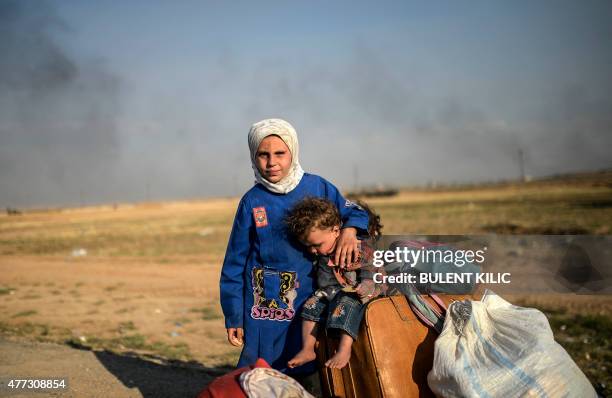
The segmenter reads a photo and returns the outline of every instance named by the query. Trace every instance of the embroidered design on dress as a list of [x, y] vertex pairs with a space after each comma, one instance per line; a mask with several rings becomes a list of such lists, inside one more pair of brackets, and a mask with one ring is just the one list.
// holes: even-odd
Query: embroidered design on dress
[[[278, 321], [289, 321], [293, 319], [295, 315], [294, 302], [297, 296], [296, 286], [297, 282], [297, 273], [288, 271], [277, 271], [257, 267], [253, 269], [252, 276], [254, 303], [251, 309], [251, 317], [255, 319], [264, 319]], [[274, 297], [266, 297], [266, 292], [265, 287], [266, 281], [275, 285], [278, 283], [279, 288]], [[276, 277], [279, 280], [275, 281]]]

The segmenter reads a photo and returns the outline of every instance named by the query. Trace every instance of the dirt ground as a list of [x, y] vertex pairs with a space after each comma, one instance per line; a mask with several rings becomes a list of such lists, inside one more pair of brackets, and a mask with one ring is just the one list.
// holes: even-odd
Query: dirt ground
[[[63, 396], [169, 397], [194, 395], [213, 377], [226, 371], [236, 363], [240, 350], [227, 344], [219, 300], [218, 285], [221, 265], [237, 202], [234, 198], [203, 201], [109, 205], [74, 209], [51, 209], [26, 212], [17, 216], [0, 215], [0, 382], [9, 377], [70, 377], [70, 389]], [[381, 215], [386, 233], [447, 234], [608, 235], [612, 229], [612, 172], [587, 180], [459, 190], [404, 192], [394, 197], [367, 200]], [[525, 303], [546, 310], [556, 337], [595, 384], [600, 382], [599, 390], [610, 394], [610, 351], [612, 296], [539, 295], [507, 297], [516, 304]]]
[[[218, 287], [210, 280], [218, 280], [220, 268], [192, 263], [186, 258], [179, 265], [151, 264], [127, 259], [55, 258], [1, 257], [0, 272], [3, 285], [17, 287], [0, 298], [4, 337], [0, 337], [0, 375], [5, 385], [8, 378], [65, 377], [69, 378], [69, 388], [56, 396], [73, 397], [178, 397], [195, 396], [216, 376], [225, 373], [236, 360], [239, 350], [226, 343], [223, 323], [217, 301]], [[11, 392], [11, 396], [42, 396], [36, 392]], [[0, 397], [9, 391], [0, 389]], [[69, 343], [62, 345], [48, 342]]]
[[[0, 270], [3, 285], [18, 287], [1, 297], [0, 309], [3, 314], [3, 335], [0, 339], [0, 379], [5, 385], [9, 378], [67, 377], [70, 385], [65, 391], [49, 393], [48, 396], [83, 397], [180, 397], [195, 396], [216, 376], [228, 371], [236, 360], [239, 350], [226, 344], [220, 310], [215, 299], [218, 295], [217, 285], [219, 266], [196, 264], [185, 258], [179, 265], [143, 263], [132, 259], [1, 257]], [[588, 312], [609, 317], [612, 304], [611, 296], [572, 296], [539, 294], [505, 297], [513, 302], [522, 301], [538, 307], [557, 307], [561, 301], [569, 313], [577, 313], [586, 308]], [[11, 392], [10, 396], [23, 397], [42, 396], [37, 392]], [[0, 389], [0, 397], [8, 391]]]
[[[38, 333], [31, 333], [40, 339], [59, 342], [71, 340], [78, 344], [98, 346], [116, 342], [117, 348], [146, 351], [152, 345], [159, 354], [176, 352], [175, 359], [193, 359], [205, 366], [226, 365], [235, 359], [238, 351], [225, 342], [225, 331], [218, 301], [218, 283], [208, 283], [219, 279], [219, 267], [191, 263], [187, 261], [178, 265], [150, 264], [118, 259], [1, 257], [0, 264], [3, 285], [19, 287], [3, 296], [0, 302], [0, 311], [5, 314], [6, 324], [31, 325], [35, 329], [43, 329]], [[181, 357], [183, 347], [186, 355]]]

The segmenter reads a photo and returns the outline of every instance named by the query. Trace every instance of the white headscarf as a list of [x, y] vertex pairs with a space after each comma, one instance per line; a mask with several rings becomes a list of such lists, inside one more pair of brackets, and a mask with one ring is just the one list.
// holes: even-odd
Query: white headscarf
[[[255, 183], [261, 184], [272, 192], [277, 193], [285, 194], [293, 190], [299, 183], [304, 173], [299, 163], [299, 148], [297, 134], [292, 125], [286, 121], [281, 119], [265, 119], [252, 125], [248, 135], [248, 141], [251, 157], [252, 167], [254, 171], [255, 179]], [[256, 162], [257, 151], [262, 140], [271, 135], [276, 135], [281, 138], [290, 150], [292, 157], [292, 161], [289, 172], [283, 179], [276, 183], [272, 183], [264, 178], [260, 173], [257, 167]]]

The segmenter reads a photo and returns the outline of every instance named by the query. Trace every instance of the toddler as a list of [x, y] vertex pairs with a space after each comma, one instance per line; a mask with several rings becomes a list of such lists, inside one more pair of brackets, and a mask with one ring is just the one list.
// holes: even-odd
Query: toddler
[[[358, 255], [356, 261], [343, 267], [336, 266], [331, 259], [335, 251], [341, 227], [340, 215], [335, 205], [326, 199], [312, 197], [303, 199], [289, 212], [286, 221], [290, 233], [318, 257], [315, 262], [316, 270], [317, 290], [305, 303], [301, 312], [303, 347], [287, 364], [291, 369], [316, 359], [315, 349], [317, 324], [326, 320], [326, 328], [340, 330], [341, 335], [338, 350], [324, 365], [331, 368], [343, 368], [350, 359], [352, 342], [357, 338], [366, 303], [382, 292], [383, 286], [375, 284], [372, 279], [375, 272], [381, 272], [371, 264], [373, 248], [364, 240], [358, 241]], [[368, 232], [371, 238], [378, 238], [382, 226], [379, 222], [379, 217], [373, 213], [365, 206], [369, 216]]]

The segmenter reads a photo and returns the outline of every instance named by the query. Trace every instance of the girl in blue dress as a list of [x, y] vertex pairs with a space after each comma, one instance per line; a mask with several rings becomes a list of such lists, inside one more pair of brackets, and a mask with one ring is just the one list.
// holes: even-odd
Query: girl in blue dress
[[[299, 149], [296, 131], [288, 122], [280, 119], [267, 119], [254, 124], [249, 131], [248, 140], [256, 184], [240, 199], [221, 272], [220, 288], [221, 304], [225, 318], [228, 340], [234, 346], [244, 346], [237, 367], [254, 363], [259, 358], [263, 358], [276, 369], [287, 371], [287, 363], [301, 348], [301, 324], [298, 315], [306, 299], [314, 292], [313, 279], [313, 259], [298, 242], [290, 238], [284, 222], [287, 212], [299, 201], [307, 196], [327, 198], [337, 206], [343, 222], [334, 261], [342, 266], [355, 260], [358, 253], [358, 243], [357, 234], [367, 235], [368, 215], [364, 210], [344, 198], [335, 186], [321, 177], [304, 172], [299, 163]], [[297, 373], [308, 372], [307, 365], [291, 370]]]

